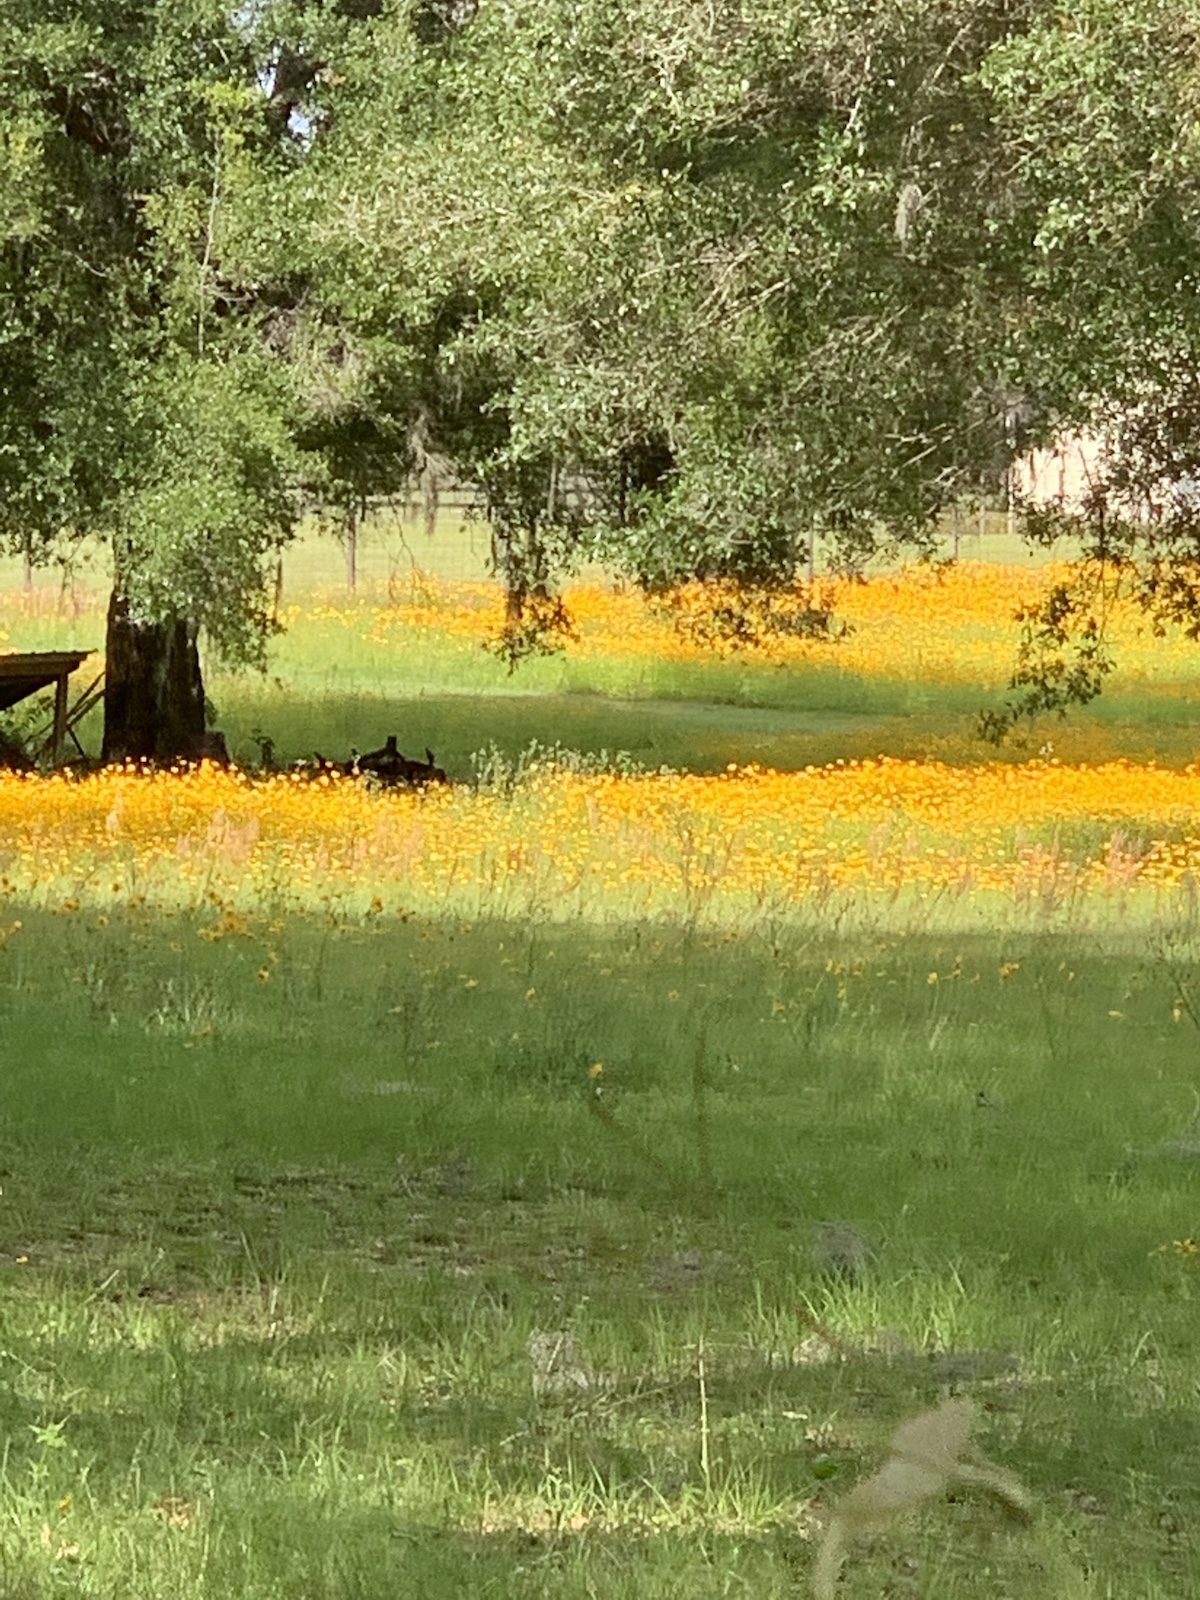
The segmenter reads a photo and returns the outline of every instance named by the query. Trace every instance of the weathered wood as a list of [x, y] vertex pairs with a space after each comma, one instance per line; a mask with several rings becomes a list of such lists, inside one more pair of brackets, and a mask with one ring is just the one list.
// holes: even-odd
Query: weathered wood
[[427, 748], [425, 763], [406, 758], [398, 749], [397, 735], [390, 735], [383, 748], [357, 757], [354, 764], [359, 772], [373, 774], [381, 783], [419, 785], [446, 782], [446, 776], [443, 770], [435, 766], [432, 751]]
[[0, 653], [0, 710], [7, 709], [29, 696], [71, 674], [93, 652], [89, 651]]
[[354, 753], [350, 761], [342, 763], [334, 762], [315, 751], [313, 761], [296, 763], [291, 770], [301, 777], [319, 777], [323, 775], [340, 775], [348, 777], [371, 776], [386, 787], [401, 784], [415, 787], [448, 783], [445, 771], [435, 765], [433, 752], [426, 748], [426, 762], [409, 760], [399, 751], [397, 736], [391, 735], [380, 749], [362, 754]]
[[63, 747], [66, 731], [68, 704], [68, 680], [65, 674], [56, 679], [54, 718], [51, 747], [51, 757], [54, 767], [60, 765], [63, 757]]
[[92, 652], [88, 651], [64, 652], [17, 652], [0, 655], [0, 710], [7, 709], [50, 685], [55, 685], [55, 702], [50, 747], [53, 764], [61, 764], [64, 743], [68, 729], [68, 678]]

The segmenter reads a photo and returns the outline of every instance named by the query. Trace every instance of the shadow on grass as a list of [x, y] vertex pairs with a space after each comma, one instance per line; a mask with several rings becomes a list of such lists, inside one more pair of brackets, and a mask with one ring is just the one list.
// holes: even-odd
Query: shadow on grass
[[[67, 1592], [48, 1568], [75, 1542], [69, 1504], [132, 1505], [123, 1545], [95, 1568], [98, 1591], [135, 1595], [617, 1594], [718, 1594], [731, 1571], [754, 1594], [783, 1595], [796, 1574], [779, 1539], [815, 1501], [857, 1477], [900, 1419], [950, 1387], [974, 1390], [988, 1414], [989, 1449], [1122, 1577], [1114, 1593], [1186, 1592], [1186, 1532], [1198, 1510], [1187, 1421], [1195, 1392], [1193, 1256], [1158, 1248], [1189, 1235], [1195, 1165], [1154, 1154], [1186, 1133], [1196, 1052], [1167, 977], [1123, 936], [828, 937], [420, 921], [328, 926], [302, 917], [208, 942], [189, 917], [52, 915], [27, 909], [0, 957], [0, 1006], [7, 1049], [0, 1237], [8, 1526], [24, 1530], [33, 1565], [6, 1581], [21, 1599]], [[190, 1529], [162, 1529], [148, 1508], [171, 1494], [213, 1519], [210, 1564], [131, 1581], [125, 1568]], [[570, 1329], [597, 1380], [577, 1397], [536, 1402], [526, 1341], [538, 1329]], [[852, 1217], [874, 1248], [860, 1282], [831, 1282], [812, 1259], [813, 1227], [824, 1217]], [[813, 1360], [813, 1314], [834, 1328], [850, 1358]], [[706, 1039], [704, 1140], [696, 1107], [697, 1027]], [[945, 1542], [938, 1506], [921, 1538], [928, 1562]], [[965, 1564], [955, 1600], [995, 1592]], [[589, 1112], [599, 1082], [623, 1140]], [[1072, 1494], [1105, 1508], [1095, 1527]], [[711, 1205], [695, 1199], [711, 1163]]]

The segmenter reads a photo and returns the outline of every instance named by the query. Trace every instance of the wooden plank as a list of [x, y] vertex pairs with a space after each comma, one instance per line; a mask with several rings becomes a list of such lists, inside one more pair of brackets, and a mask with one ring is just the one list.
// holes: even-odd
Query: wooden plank
[[68, 652], [14, 652], [0, 655], [0, 710], [8, 709], [36, 692], [51, 685], [56, 685], [56, 699], [59, 692], [57, 687], [60, 683], [65, 686], [66, 679], [93, 651], [72, 651]]
[[68, 684], [68, 672], [63, 672], [56, 678], [56, 687], [52, 744], [52, 762], [57, 767], [62, 761], [67, 719]]
[[52, 671], [28, 672], [17, 674], [0, 676], [0, 710], [7, 709], [42, 689], [56, 683], [60, 674]]
[[21, 674], [26, 671], [39, 671], [48, 670], [55, 676], [61, 671], [74, 671], [82, 661], [95, 652], [85, 650], [78, 651], [22, 652], [0, 652], [0, 678]]

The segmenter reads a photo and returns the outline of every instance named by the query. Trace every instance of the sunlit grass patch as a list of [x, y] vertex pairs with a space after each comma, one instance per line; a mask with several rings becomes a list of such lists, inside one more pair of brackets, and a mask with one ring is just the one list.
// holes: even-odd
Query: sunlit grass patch
[[[670, 604], [624, 585], [568, 584], [563, 597], [575, 624], [576, 638], [564, 642], [567, 660], [594, 663], [624, 659], [711, 666], [718, 660], [825, 668], [869, 678], [1002, 687], [1010, 674], [1020, 629], [1015, 613], [1043, 598], [1053, 584], [1068, 581], [1072, 571], [1066, 563], [1038, 568], [973, 563], [957, 565], [909, 566], [862, 581], [822, 577], [812, 592], [833, 621], [829, 634], [763, 630], [747, 648], [736, 649], [690, 624], [721, 601], [720, 586], [691, 584], [672, 595]], [[287, 608], [287, 627], [318, 633], [328, 643], [337, 637], [401, 651], [423, 648], [482, 644], [503, 625], [503, 596], [496, 583], [450, 583], [420, 574], [386, 587], [365, 587], [353, 596], [333, 590]], [[1165, 640], [1154, 638], [1144, 617], [1127, 601], [1112, 606], [1108, 621], [1119, 668], [1113, 685], [1194, 679], [1199, 671], [1195, 647], [1172, 629]], [[531, 663], [535, 681], [555, 669]]]
[[[1072, 568], [1063, 562], [1039, 568], [972, 562], [955, 565], [911, 565], [861, 581], [829, 576], [818, 579], [812, 592], [835, 624], [828, 635], [767, 629], [750, 648], [735, 650], [694, 629], [687, 621], [721, 602], [721, 586], [691, 584], [674, 593], [670, 604], [621, 583], [568, 583], [563, 596], [574, 621], [576, 638], [564, 641], [568, 662], [639, 661], [675, 667], [749, 665], [769, 660], [780, 666], [825, 666], [849, 675], [1001, 687], [1008, 677], [1020, 629], [1016, 612], [1042, 599], [1052, 585], [1069, 580]], [[284, 630], [279, 659], [311, 675], [324, 660], [332, 673], [394, 657], [412, 672], [423, 658], [435, 672], [456, 669], [483, 683], [506, 681], [507, 670], [479, 648], [504, 625], [504, 594], [496, 582], [449, 581], [416, 570], [403, 578], [363, 583], [355, 592], [327, 588], [289, 600], [278, 616]], [[91, 646], [102, 646], [104, 595], [86, 587], [71, 591], [71, 601], [44, 590], [13, 591], [0, 596], [0, 646], [32, 648], [88, 634]], [[1112, 605], [1107, 621], [1118, 667], [1113, 686], [1191, 681], [1200, 673], [1196, 649], [1176, 628], [1155, 639], [1144, 617], [1126, 600]], [[521, 667], [521, 680], [542, 688], [560, 683], [560, 666], [532, 661]]]

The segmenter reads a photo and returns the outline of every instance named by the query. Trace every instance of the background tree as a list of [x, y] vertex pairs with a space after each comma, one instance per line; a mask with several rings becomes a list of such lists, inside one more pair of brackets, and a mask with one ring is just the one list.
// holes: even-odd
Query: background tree
[[995, 158], [988, 93], [976, 73], [993, 46], [1045, 7], [933, 1], [905, 7], [749, 0], [735, 8], [607, 0], [496, 2], [456, 12], [430, 42], [411, 6], [381, 16], [370, 49], [340, 65], [326, 134], [280, 201], [315, 294], [364, 339], [418, 351], [417, 406], [436, 443], [485, 489], [516, 648], [530, 611], [550, 607], [552, 584], [581, 557], [603, 555], [652, 587], [690, 576], [789, 580], [813, 528], [850, 564], [891, 540], [930, 550], [933, 517], [965, 489], [995, 484], [1017, 447], [1003, 365], [1008, 302], [984, 295], [991, 219], [1006, 172]]
[[1112, 663], [1105, 626], [1118, 595], [1132, 596], [1160, 635], [1173, 622], [1200, 639], [1200, 148], [1197, 144], [1196, 14], [1174, 0], [1088, 0], [1068, 12], [1050, 12], [991, 51], [978, 76], [990, 102], [1009, 203], [991, 218], [1005, 271], [988, 285], [989, 296], [1011, 305], [1006, 365], [1025, 389], [1040, 396], [1043, 433], [1079, 431], [1104, 443], [1093, 482], [1082, 507], [1026, 507], [1025, 524], [1032, 539], [1048, 547], [1067, 534], [1082, 539], [1082, 556], [1071, 581], [1054, 586], [1043, 605], [1030, 610], [1013, 688], [1022, 691], [983, 724], [997, 741], [1023, 716], [1087, 701], [1097, 694]]
[[13, 3], [0, 19], [0, 80], [4, 134], [0, 155], [0, 341], [0, 512], [4, 533], [37, 561], [58, 538], [83, 532], [117, 493], [116, 461], [134, 448], [128, 401], [129, 373], [112, 319], [121, 297], [117, 276], [134, 245], [131, 208], [113, 205], [105, 162], [124, 154], [125, 137], [114, 121], [113, 69], [91, 57], [95, 34], [75, 16], [55, 16], [51, 8]]

